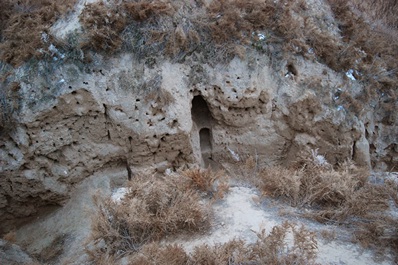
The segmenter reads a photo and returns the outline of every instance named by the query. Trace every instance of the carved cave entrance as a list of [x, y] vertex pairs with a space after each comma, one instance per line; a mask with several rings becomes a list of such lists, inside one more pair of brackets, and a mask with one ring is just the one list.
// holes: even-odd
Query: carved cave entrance
[[192, 119], [194, 123], [194, 134], [199, 136], [198, 141], [195, 141], [200, 145], [196, 148], [200, 148], [201, 159], [206, 167], [210, 164], [210, 160], [212, 159], [212, 152], [213, 148], [212, 143], [212, 129], [213, 119], [209, 108], [207, 103], [201, 95], [193, 97], [192, 103], [192, 107], [191, 111]]

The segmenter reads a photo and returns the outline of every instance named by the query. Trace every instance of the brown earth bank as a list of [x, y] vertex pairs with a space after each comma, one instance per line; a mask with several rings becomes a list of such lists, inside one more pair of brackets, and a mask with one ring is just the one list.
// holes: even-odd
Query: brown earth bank
[[132, 180], [144, 170], [150, 169], [161, 175], [167, 172], [196, 166], [224, 169], [232, 175], [231, 167], [254, 156], [258, 168], [276, 167], [295, 168], [305, 165], [308, 157], [323, 157], [330, 167], [336, 169], [349, 160], [361, 167], [382, 172], [395, 170], [398, 162], [397, 68], [398, 56], [396, 15], [398, 8], [396, 1], [341, 1], [333, 0], [269, 1], [243, 0], [183, 1], [62, 1], [38, 1], [4, 1], [5, 8], [0, 11], [0, 72], [1, 76], [0, 107], [0, 233], [5, 234], [38, 217], [47, 218], [68, 205], [86, 179], [112, 171], [117, 171], [114, 183]]

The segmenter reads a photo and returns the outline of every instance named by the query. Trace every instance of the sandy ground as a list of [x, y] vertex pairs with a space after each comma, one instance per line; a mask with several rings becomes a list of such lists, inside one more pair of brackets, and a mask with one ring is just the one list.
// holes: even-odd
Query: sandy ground
[[[336, 238], [330, 242], [318, 237], [318, 256], [317, 261], [321, 264], [344, 264], [349, 265], [394, 264], [390, 261], [376, 262], [373, 258], [373, 253], [349, 242], [349, 237], [344, 229], [337, 227], [324, 225], [301, 218], [293, 214], [295, 209], [271, 200], [260, 200], [260, 195], [255, 188], [245, 185], [234, 185], [224, 199], [213, 204], [214, 210], [214, 220], [211, 231], [207, 234], [188, 238], [178, 238], [169, 242], [181, 244], [188, 251], [192, 251], [194, 247], [203, 244], [213, 245], [219, 243], [223, 243], [235, 238], [243, 239], [249, 243], [257, 240], [256, 233], [262, 230], [271, 231], [272, 227], [281, 224], [286, 219], [299, 225], [303, 224], [310, 230], [319, 232], [323, 230], [334, 231]], [[125, 176], [125, 170], [115, 170], [92, 176], [78, 186], [71, 199], [64, 207], [51, 214], [23, 227], [17, 231], [17, 244], [24, 246], [29, 253], [45, 257], [50, 264], [85, 264], [87, 257], [84, 251], [83, 244], [88, 236], [90, 229], [90, 210], [93, 206], [92, 195], [96, 192], [111, 195], [118, 198], [122, 196], [123, 190], [117, 189], [111, 180], [119, 179], [119, 184], [123, 183]], [[281, 211], [288, 214], [280, 215]]]
[[107, 195], [111, 195], [112, 186], [117, 185], [126, 178], [126, 172], [124, 168], [120, 170], [111, 170], [94, 175], [84, 181], [80, 184], [76, 188], [67, 204], [63, 207], [49, 215], [40, 217], [35, 221], [19, 229], [16, 234], [16, 241], [15, 243], [25, 248], [33, 256], [45, 258], [48, 264], [85, 264], [86, 256], [83, 245], [90, 233], [91, 217], [93, 206], [92, 195], [98, 192]]
[[[283, 221], [287, 220], [299, 225], [304, 224], [310, 231], [319, 231], [326, 230], [335, 232], [337, 237], [347, 238], [346, 233], [343, 229], [333, 226], [324, 225], [301, 218], [297, 217], [279, 215], [280, 210], [289, 211], [294, 211], [294, 209], [285, 209], [290, 207], [285, 206], [281, 209], [282, 205], [276, 204], [269, 200], [266, 200], [260, 203], [258, 191], [254, 188], [237, 186], [231, 188], [229, 193], [224, 200], [214, 205], [215, 221], [212, 231], [209, 235], [201, 236], [189, 240], [181, 239], [173, 242], [180, 243], [187, 251], [191, 251], [194, 247], [203, 244], [213, 245], [219, 243], [224, 243], [232, 239], [237, 238], [243, 239], [249, 243], [256, 241], [256, 233], [262, 230], [271, 231], [274, 226], [282, 224]], [[394, 264], [388, 261], [376, 262], [373, 258], [373, 253], [354, 244], [339, 240], [329, 241], [318, 238], [318, 257], [316, 261], [321, 264], [361, 265], [388, 264]]]

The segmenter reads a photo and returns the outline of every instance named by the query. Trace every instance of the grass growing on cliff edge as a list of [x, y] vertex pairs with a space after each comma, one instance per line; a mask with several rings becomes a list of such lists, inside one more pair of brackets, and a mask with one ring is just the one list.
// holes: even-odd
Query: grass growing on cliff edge
[[350, 92], [344, 93], [343, 104], [359, 116], [363, 105], [375, 100], [382, 94], [387, 102], [380, 105], [389, 115], [384, 119], [389, 126], [396, 120], [392, 109], [396, 106], [398, 78], [398, 37], [397, 20], [394, 12], [397, 8], [397, 3], [390, 0], [379, 1], [333, 0], [325, 1], [325, 10], [330, 9], [331, 13], [323, 10], [320, 14], [304, 0], [294, 1], [223, 0], [186, 2], [184, 1], [124, 0], [105, 4], [100, 2], [87, 5], [80, 17], [85, 33], [81, 48], [110, 53], [123, 51], [135, 54], [139, 59], [154, 60], [164, 57], [180, 62], [194, 53], [199, 54], [204, 62], [212, 64], [229, 61], [236, 56], [245, 59], [246, 49], [256, 49], [269, 55], [274, 60], [289, 59], [299, 56], [318, 61], [338, 72], [352, 71], [356, 79], [364, 83], [365, 90], [354, 97]]
[[46, 38], [52, 39], [48, 31], [54, 22], [74, 6], [76, 0], [57, 1], [45, 0], [24, 0], [20, 1], [4, 0], [0, 11], [0, 59], [14, 66], [18, 66], [32, 57], [40, 58], [44, 53], [48, 52], [49, 43], [46, 43]]
[[[83, 30], [73, 48], [77, 50], [83, 49], [89, 59], [88, 50], [103, 52], [109, 55], [115, 52], [131, 52], [139, 58], [148, 61], [156, 60], [163, 56], [178, 62], [193, 54], [200, 54], [205, 63], [225, 62], [236, 56], [244, 58], [247, 49], [256, 49], [271, 56], [273, 60], [288, 59], [298, 55], [309, 59], [316, 60], [339, 72], [353, 71], [356, 79], [367, 85], [365, 91], [354, 98], [348, 94], [347, 104], [365, 104], [383, 93], [386, 102], [380, 104], [393, 118], [385, 118], [387, 125], [394, 123], [394, 103], [397, 97], [398, 73], [398, 34], [396, 12], [398, 8], [396, 1], [390, 0], [377, 1], [331, 0], [325, 2], [324, 10], [320, 13], [304, 0], [296, 1], [221, 0], [205, 1], [131, 0], [111, 1], [100, 1], [85, 5], [80, 17]], [[4, 7], [0, 12], [1, 36], [1, 60], [16, 66], [33, 57], [39, 57], [48, 52], [48, 44], [45, 39], [56, 42], [49, 29], [59, 17], [75, 4], [75, 0], [57, 2], [44, 0], [32, 1], [3, 1]]]

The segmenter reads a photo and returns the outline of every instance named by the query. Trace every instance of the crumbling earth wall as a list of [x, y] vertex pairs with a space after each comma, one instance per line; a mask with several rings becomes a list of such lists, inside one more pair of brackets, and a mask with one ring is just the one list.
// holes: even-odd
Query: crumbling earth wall
[[[18, 121], [13, 130], [1, 133], [0, 152], [0, 221], [34, 214], [40, 206], [51, 204], [61, 204], [68, 199], [73, 186], [92, 174], [110, 167], [128, 167], [132, 173], [126, 172], [126, 177], [132, 177], [138, 168], [151, 166], [159, 172], [195, 163], [205, 166], [211, 164], [209, 160], [219, 164], [237, 162], [249, 156], [254, 156], [265, 165], [294, 163], [303, 151], [317, 149], [332, 165], [351, 158], [361, 165], [384, 169], [397, 164], [397, 145], [396, 140], [397, 122], [379, 123], [379, 114], [370, 106], [364, 106], [363, 115], [359, 116], [339, 103], [336, 92], [342, 83], [360, 90], [360, 85], [318, 63], [299, 59], [294, 62], [282, 62], [277, 70], [272, 65], [268, 56], [252, 50], [245, 59], [234, 58], [229, 64], [209, 65], [194, 53], [180, 64], [159, 58], [156, 63], [147, 64], [136, 59], [130, 54], [122, 54], [108, 59], [96, 54], [92, 63], [85, 66], [77, 65], [72, 62], [58, 66], [51, 74], [51, 86], [43, 87], [43, 78], [27, 66], [21, 68], [20, 81], [22, 99]], [[320, 77], [321, 81], [314, 87], [313, 80]], [[46, 63], [38, 61], [35, 69]]]

